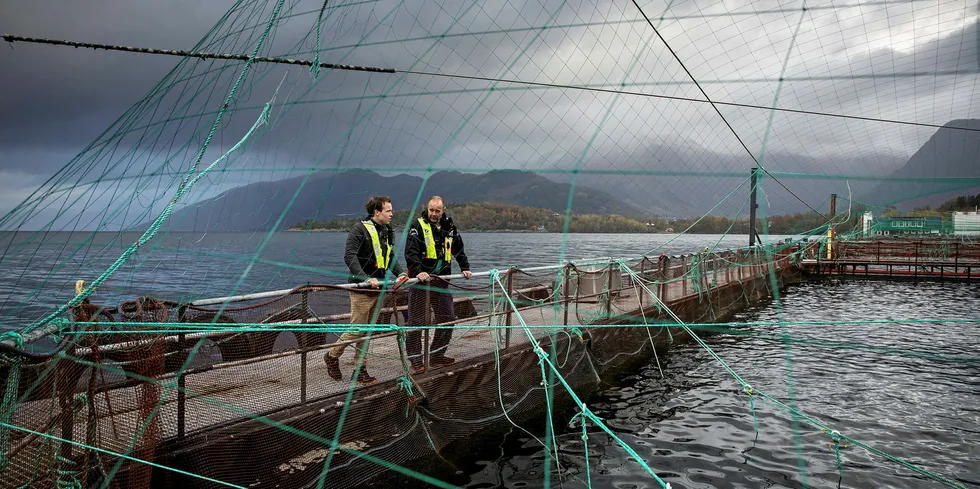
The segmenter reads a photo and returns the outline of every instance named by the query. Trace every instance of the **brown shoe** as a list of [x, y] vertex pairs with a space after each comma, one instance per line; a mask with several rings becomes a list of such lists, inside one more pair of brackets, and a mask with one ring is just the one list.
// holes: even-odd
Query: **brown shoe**
[[452, 365], [456, 363], [456, 360], [454, 358], [442, 355], [431, 357], [429, 363], [432, 368], [438, 368], [447, 367]]
[[339, 358], [331, 357], [329, 353], [324, 355], [324, 360], [326, 364], [327, 368], [327, 373], [333, 380], [337, 381], [341, 381], [343, 377], [339, 365]]
[[359, 385], [364, 386], [372, 385], [377, 383], [377, 379], [371, 376], [367, 372], [366, 368], [362, 367], [355, 375]]
[[425, 367], [424, 364], [420, 363], [412, 363], [410, 369], [410, 374], [415, 375], [423, 373], [425, 371]]

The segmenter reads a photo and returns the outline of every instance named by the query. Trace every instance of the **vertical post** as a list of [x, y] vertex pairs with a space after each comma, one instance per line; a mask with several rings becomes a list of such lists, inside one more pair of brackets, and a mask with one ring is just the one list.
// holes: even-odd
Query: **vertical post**
[[959, 242], [955, 242], [954, 245], [955, 249], [954, 250], [954, 275], [959, 273], [958, 270], [958, 264], [959, 246]]
[[423, 319], [423, 323], [425, 328], [423, 334], [423, 364], [427, 369], [429, 366], [430, 344], [429, 326], [432, 324], [431, 305], [431, 280], [425, 285], [425, 298]]
[[913, 274], [916, 279], [917, 277], [919, 265], [919, 248], [920, 242], [917, 241], [915, 244], [914, 259], [914, 272]]
[[682, 292], [681, 297], [686, 297], [687, 293], [688, 285], [687, 287], [688, 278], [687, 274], [690, 269], [689, 265], [689, 256], [682, 256], [681, 259], [680, 269], [682, 280], [681, 279]]
[[606, 317], [607, 319], [611, 318], [611, 306], [613, 290], [613, 271], [615, 265], [611, 263], [608, 268], [608, 273], [606, 301]]
[[564, 270], [564, 283], [563, 287], [564, 303], [564, 325], [568, 326], [569, 314], [569, 309], [571, 298], [569, 291], [570, 281], [569, 273], [571, 268], [570, 265], [565, 265]]
[[[182, 369], [178, 378], [177, 405], [177, 428], [178, 440], [183, 441], [185, 434], [186, 399], [185, 378], [184, 370]], [[178, 322], [184, 322], [187, 306], [183, 304], [178, 309]], [[185, 343], [185, 333], [178, 334], [178, 348], [182, 349], [186, 348]]]
[[833, 244], [835, 233], [833, 222], [836, 212], [836, 200], [837, 194], [831, 194], [830, 205], [830, 221], [828, 224], [827, 247], [827, 260], [833, 260]]
[[[510, 326], [512, 325], [512, 308], [509, 303], [505, 305], [507, 309], [506, 315], [505, 344], [505, 349], [509, 348], [510, 344], [511, 330]], [[507, 272], [507, 297], [511, 298], [513, 294], [513, 278], [514, 272], [513, 268], [509, 268]]]
[[186, 415], [186, 402], [185, 377], [184, 370], [181, 370], [177, 380], [178, 384], [177, 403], [177, 434], [178, 440], [183, 441], [185, 437]]
[[725, 268], [725, 279], [726, 285], [732, 281], [731, 275], [732, 267], [731, 261], [735, 261], [730, 259], [733, 257], [730, 251], [726, 252], [725, 251], [726, 261], [724, 264]]
[[[298, 335], [296, 335], [301, 349], [301, 371], [300, 373], [301, 381], [300, 402], [305, 406], [307, 398], [307, 344], [306, 337], [307, 333], [304, 327], [304, 331]], [[302, 297], [301, 301], [303, 310], [303, 315], [302, 324], [307, 324], [309, 308], [308, 305], [308, 290], [302, 291]]]
[[633, 284], [636, 285], [640, 285], [639, 287], [635, 287], [639, 294], [638, 301], [639, 308], [642, 312], [643, 306], [643, 299], [645, 295], [645, 290], [642, 285], [642, 281], [645, 277], [644, 273], [645, 265], [647, 258], [646, 256], [643, 256], [640, 261], [640, 268], [639, 277], [641, 281], [641, 284]]
[[756, 239], [755, 229], [757, 201], [757, 195], [756, 190], [757, 184], [757, 172], [758, 168], [754, 167], [751, 168], [750, 187], [749, 223], [749, 247], [754, 246]]
[[670, 267], [668, 255], [663, 255], [663, 260], [659, 260], [661, 282], [657, 285], [658, 289], [658, 298], [661, 303], [666, 303], [667, 297], [667, 290], [669, 279], [668, 275]]

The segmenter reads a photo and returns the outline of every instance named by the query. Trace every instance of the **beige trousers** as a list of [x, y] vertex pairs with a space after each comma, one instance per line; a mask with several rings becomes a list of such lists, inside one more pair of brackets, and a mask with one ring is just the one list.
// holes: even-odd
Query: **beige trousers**
[[[351, 315], [350, 324], [374, 324], [374, 315], [380, 301], [380, 294], [372, 294], [350, 291]], [[366, 367], [366, 359], [370, 338], [370, 332], [353, 328], [340, 335], [340, 341], [347, 341], [365, 338], [365, 340], [350, 344], [355, 350], [355, 366], [359, 362]], [[328, 353], [331, 357], [340, 358], [349, 344], [340, 344], [330, 349]]]

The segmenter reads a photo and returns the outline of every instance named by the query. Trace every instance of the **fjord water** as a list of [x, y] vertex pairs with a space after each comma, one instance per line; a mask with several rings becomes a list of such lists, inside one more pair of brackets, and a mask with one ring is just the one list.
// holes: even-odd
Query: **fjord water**
[[[280, 233], [162, 233], [138, 249], [96, 292], [92, 299], [94, 303], [112, 305], [144, 296], [175, 300], [189, 300], [292, 288], [304, 284], [344, 283], [348, 276], [342, 257], [347, 233]], [[42, 317], [74, 296], [74, 282], [80, 278], [91, 283], [113, 264], [141, 234], [137, 233], [47, 233], [39, 235], [23, 233], [0, 233], [0, 317], [4, 324], [0, 328], [16, 328]], [[726, 249], [747, 245], [747, 236], [648, 234], [575, 234], [527, 233], [468, 233], [464, 232], [465, 247], [474, 271], [513, 266], [527, 267], [558, 264], [561, 258], [571, 259], [688, 253], [711, 247]], [[404, 257], [399, 255], [399, 262], [404, 265]]]
[[[892, 320], [888, 323], [739, 326], [720, 331], [698, 330], [710, 348], [754, 388], [855, 439], [969, 487], [980, 487], [980, 329], [975, 322], [954, 322], [980, 319], [980, 284], [844, 281], [817, 281], [787, 288], [778, 301], [760, 304], [734, 318], [736, 322]], [[691, 342], [676, 344], [658, 361], [606, 385], [588, 404], [657, 474], [676, 488], [755, 487], [940, 487], [939, 483], [855, 446], [841, 450], [840, 472], [828, 435], [795, 422], [788, 413], [755, 399], [758, 438], [748, 397], [719, 363], [701, 345]], [[143, 295], [172, 299], [190, 299], [289, 288], [306, 283], [338, 283], [347, 279], [342, 257], [345, 233], [187, 234], [163, 235], [136, 253], [92, 298], [96, 303], [112, 305]], [[3, 267], [0, 271], [0, 314], [5, 328], [22, 327], [71, 298], [75, 279], [92, 280], [105, 270], [139, 235], [50, 233], [41, 242], [25, 234], [0, 234]], [[746, 246], [747, 236], [675, 235], [657, 234], [625, 235], [510, 233], [463, 233], [473, 270], [555, 264], [564, 259], [688, 253], [710, 247], [725, 249]], [[543, 486], [543, 451], [533, 441], [518, 432], [460, 456], [451, 482], [472, 488]], [[592, 487], [658, 487], [654, 480], [606, 435], [591, 426], [588, 440]], [[553, 472], [552, 487], [587, 488], [580, 428], [567, 428], [567, 419], [556, 419], [563, 473]], [[527, 428], [544, 434], [544, 424]]]
[[[980, 284], [921, 283], [843, 280], [829, 280], [789, 287], [778, 302], [765, 303], [739, 314], [733, 322], [814, 322], [887, 320], [891, 323], [744, 326], [700, 332], [708, 347], [750, 385], [844, 435], [968, 487], [980, 487], [980, 329], [975, 321], [980, 315]], [[795, 421], [787, 412], [754, 398], [758, 437], [748, 396], [709, 352], [693, 341], [675, 346], [642, 369], [607, 386], [587, 405], [659, 475], [674, 488], [846, 487], [851, 488], [941, 488], [943, 484], [854, 445], [840, 450], [842, 468], [838, 469], [830, 435]], [[499, 446], [486, 447], [462, 467], [467, 488], [542, 487], [544, 453], [526, 434], [515, 432]], [[653, 488], [660, 486], [607, 435], [590, 426], [588, 437], [592, 487]], [[564, 426], [564, 421], [557, 424], [564, 482], [553, 469], [552, 487], [587, 488], [581, 428]], [[941, 318], [950, 322], [918, 322]]]

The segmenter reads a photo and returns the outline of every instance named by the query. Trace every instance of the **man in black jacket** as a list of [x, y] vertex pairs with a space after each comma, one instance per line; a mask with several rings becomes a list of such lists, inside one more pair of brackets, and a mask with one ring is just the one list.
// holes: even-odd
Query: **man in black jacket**
[[[397, 276], [396, 287], [409, 279], [393, 257], [394, 234], [390, 225], [393, 214], [391, 198], [383, 196], [374, 196], [366, 203], [367, 217], [353, 226], [348, 235], [345, 250], [345, 262], [350, 272], [348, 282], [353, 283], [367, 282], [372, 289], [379, 289], [390, 273]], [[350, 291], [351, 309], [350, 324], [374, 324], [377, 318], [381, 301], [381, 294], [353, 289]], [[367, 341], [360, 341], [353, 344], [356, 350], [354, 375], [359, 385], [371, 385], [378, 381], [369, 375], [366, 368], [366, 355], [371, 332], [360, 331], [355, 327], [339, 336], [341, 341], [357, 340], [367, 336]], [[329, 375], [335, 380], [342, 380], [342, 375], [339, 365], [339, 360], [348, 344], [340, 344], [330, 349], [324, 357]]]
[[[406, 249], [406, 260], [410, 277], [418, 278], [419, 284], [409, 290], [408, 305], [409, 314], [407, 326], [427, 326], [425, 316], [429, 306], [434, 312], [434, 324], [449, 323], [456, 321], [453, 306], [453, 298], [446, 288], [448, 283], [437, 275], [451, 275], [451, 264], [454, 257], [458, 263], [462, 274], [467, 280], [472, 276], [462, 240], [452, 220], [444, 212], [444, 203], [441, 197], [435, 196], [429, 199], [426, 210], [410, 226]], [[445, 355], [452, 335], [452, 328], [443, 327], [436, 330], [430, 347], [429, 366], [442, 367], [452, 365], [456, 360]], [[412, 367], [412, 373], [420, 373], [425, 370], [421, 349], [422, 329], [414, 329], [406, 334], [406, 348]]]

